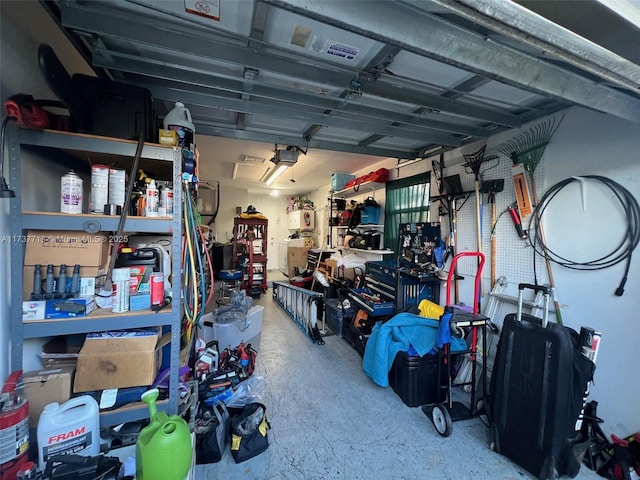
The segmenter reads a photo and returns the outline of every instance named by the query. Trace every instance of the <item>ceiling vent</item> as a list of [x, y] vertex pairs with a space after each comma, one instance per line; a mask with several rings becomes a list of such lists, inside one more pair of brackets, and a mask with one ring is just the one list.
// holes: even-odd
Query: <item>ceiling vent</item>
[[245, 164], [259, 165], [263, 165], [266, 161], [267, 160], [266, 158], [248, 155], [244, 155], [242, 162]]
[[234, 166], [232, 178], [236, 180], [260, 181], [266, 173], [269, 167], [267, 165], [252, 163], [235, 163]]

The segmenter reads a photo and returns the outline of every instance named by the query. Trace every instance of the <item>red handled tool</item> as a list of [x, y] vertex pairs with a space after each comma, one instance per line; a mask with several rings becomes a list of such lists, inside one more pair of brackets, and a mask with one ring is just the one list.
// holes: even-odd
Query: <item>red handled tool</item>
[[525, 239], [529, 236], [523, 229], [521, 219], [518, 211], [515, 206], [509, 206], [508, 209], [509, 214], [513, 222], [518, 235], [521, 239]]

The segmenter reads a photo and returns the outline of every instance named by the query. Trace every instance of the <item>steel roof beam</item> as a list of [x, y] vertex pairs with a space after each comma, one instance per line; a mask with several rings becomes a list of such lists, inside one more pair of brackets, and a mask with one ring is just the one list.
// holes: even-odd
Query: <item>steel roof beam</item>
[[[424, 0], [408, 1], [404, 4], [364, 0], [356, 2], [338, 2], [323, 0], [264, 0], [268, 3], [303, 16], [373, 39], [398, 46], [408, 51], [440, 61], [523, 89], [640, 123], [640, 101], [634, 97], [604, 86], [568, 70], [530, 56], [510, 47], [498, 44], [484, 36], [470, 31], [422, 11]], [[417, 5], [413, 9], [407, 3]]]
[[457, 146], [461, 145], [461, 139], [411, 131], [398, 127], [389, 126], [385, 124], [376, 125], [359, 123], [356, 119], [338, 118], [332, 115], [314, 114], [276, 105], [267, 105], [259, 104], [254, 101], [246, 101], [241, 99], [223, 98], [194, 92], [189, 86], [186, 90], [146, 85], [154, 97], [169, 101], [182, 101], [186, 103], [216, 110], [226, 110], [281, 118], [285, 120], [296, 120], [312, 124], [365, 132], [375, 132], [382, 135], [421, 141], [429, 141], [450, 146]]
[[356, 145], [312, 139], [309, 141], [299, 136], [290, 136], [279, 134], [274, 134], [244, 130], [237, 130], [218, 126], [202, 119], [194, 118], [197, 121], [199, 134], [268, 143], [273, 143], [284, 144], [292, 146], [298, 146], [302, 148], [310, 148], [351, 153], [368, 155], [386, 158], [416, 159], [418, 152], [413, 150], [398, 150], [381, 148], [363, 147]]
[[[210, 97], [219, 96], [219, 92], [244, 93], [244, 81], [238, 80], [223, 79], [204, 72], [196, 72], [165, 66], [148, 59], [141, 59], [122, 54], [117, 54], [110, 52], [111, 59], [106, 58], [106, 54], [101, 54], [94, 57], [94, 64], [105, 67], [147, 77], [151, 77], [176, 83], [178, 88], [199, 89]], [[415, 121], [410, 123], [406, 121], [411, 115], [386, 112], [385, 119], [377, 117], [373, 120], [361, 114], [365, 112], [378, 111], [370, 107], [355, 106], [346, 110], [340, 107], [339, 101], [322, 98], [320, 104], [306, 106], [315, 109], [329, 109], [338, 111], [324, 117], [321, 123], [326, 124], [328, 118], [341, 118], [353, 123], [353, 127], [360, 126], [368, 126], [375, 130], [382, 126], [388, 125], [388, 120], [396, 117], [404, 119], [406, 124], [402, 127], [405, 132], [402, 136], [413, 138], [417, 133], [426, 138], [437, 138], [444, 143], [451, 145], [458, 143], [457, 137], [437, 129], [422, 125]], [[252, 102], [258, 105], [266, 103], [264, 99], [270, 99], [280, 103], [280, 108], [286, 109], [290, 114], [304, 115], [304, 110], [292, 102], [299, 97], [303, 100], [308, 100], [309, 95], [296, 93], [267, 87], [261, 87], [254, 84], [250, 92], [254, 98], [248, 103], [238, 99], [237, 107], [246, 113], [263, 113], [250, 111]], [[470, 127], [459, 130], [474, 130], [486, 134], [486, 130]], [[291, 102], [284, 101], [282, 96], [288, 93], [288, 98]], [[427, 120], [423, 120], [427, 126], [431, 123]], [[320, 115], [316, 112], [311, 112], [312, 115]], [[400, 135], [396, 128], [396, 137]]]
[[[159, 49], [191, 54], [198, 58], [219, 61], [273, 72], [286, 76], [341, 88], [348, 88], [349, 82], [357, 76], [362, 80], [368, 80], [362, 77], [370, 74], [341, 66], [321, 65], [317, 59], [307, 58], [301, 60], [292, 56], [291, 52], [286, 52], [282, 55], [276, 55], [257, 49], [221, 41], [219, 37], [199, 31], [199, 36], [195, 36], [195, 26], [193, 35], [162, 30], [151, 24], [144, 24], [144, 19], [130, 20], [121, 14], [117, 14], [111, 9], [103, 9], [99, 2], [92, 2], [89, 8], [74, 4], [63, 4], [62, 13], [62, 23], [67, 28], [145, 45]], [[493, 107], [465, 104], [448, 100], [441, 97], [406, 88], [396, 88], [392, 84], [376, 82], [367, 84], [367, 93], [384, 99], [404, 102], [466, 117], [513, 127], [519, 127], [523, 124], [517, 116], [502, 112]], [[212, 48], [212, 44], [218, 44], [218, 48]], [[270, 45], [274, 51], [278, 48]]]

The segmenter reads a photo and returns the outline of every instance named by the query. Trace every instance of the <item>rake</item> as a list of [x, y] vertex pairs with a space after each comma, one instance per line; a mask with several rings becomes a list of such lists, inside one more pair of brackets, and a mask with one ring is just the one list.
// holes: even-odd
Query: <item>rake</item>
[[[528, 200], [530, 190], [534, 205], [538, 205], [538, 199], [534, 176], [535, 171], [542, 158], [544, 152], [552, 137], [564, 119], [564, 115], [558, 119], [554, 117], [542, 122], [496, 147], [495, 149], [512, 160], [514, 167], [521, 166], [528, 175], [529, 188], [526, 187], [526, 182], [521, 182], [518, 178], [519, 174], [514, 175], [515, 189], [520, 213], [523, 218], [531, 212], [531, 204]], [[546, 267], [551, 288], [554, 293], [554, 306], [556, 313], [557, 324], [563, 325], [559, 302], [555, 297], [555, 285], [549, 257], [545, 255]], [[544, 233], [541, 225], [539, 225], [537, 234], [540, 235], [540, 239], [544, 242]]]
[[[482, 230], [481, 226], [482, 218], [482, 197], [480, 192], [481, 178], [482, 174], [481, 173], [482, 164], [491, 159], [495, 159], [497, 157], [489, 157], [485, 159], [486, 144], [474, 152], [467, 154], [463, 153], [465, 164], [465, 169], [473, 173], [475, 178], [475, 182], [476, 212], [477, 242], [477, 248], [479, 252], [482, 252]], [[484, 290], [482, 287], [482, 294], [484, 294]]]

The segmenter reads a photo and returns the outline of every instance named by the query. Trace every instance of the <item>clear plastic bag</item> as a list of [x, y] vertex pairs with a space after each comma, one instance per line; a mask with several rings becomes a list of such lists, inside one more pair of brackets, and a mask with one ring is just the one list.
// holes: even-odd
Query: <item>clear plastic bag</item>
[[221, 324], [235, 323], [239, 330], [242, 331], [246, 330], [247, 326], [246, 314], [240, 311], [228, 311], [223, 313], [216, 318], [216, 323]]
[[225, 402], [228, 407], [241, 408], [247, 404], [257, 402], [262, 403], [265, 392], [265, 382], [263, 377], [254, 375], [245, 380], [239, 384], [234, 392]]

